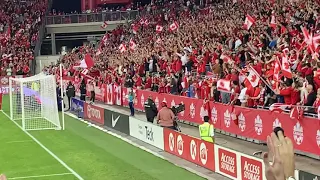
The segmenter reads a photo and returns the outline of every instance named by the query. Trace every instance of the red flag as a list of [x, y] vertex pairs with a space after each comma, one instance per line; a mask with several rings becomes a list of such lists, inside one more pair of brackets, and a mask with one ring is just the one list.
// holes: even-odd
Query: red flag
[[284, 111], [286, 108], [290, 107], [290, 105], [288, 105], [281, 103], [276, 103], [272, 104], [269, 108], [269, 110], [272, 112], [276, 112], [280, 113]]
[[290, 118], [293, 119], [301, 120], [304, 114], [304, 109], [298, 106], [293, 107], [290, 111]]
[[217, 81], [217, 89], [218, 91], [231, 92], [231, 84], [230, 80], [220, 79]]
[[170, 30], [173, 31], [177, 30], [179, 26], [177, 22], [173, 22], [169, 27]]
[[243, 27], [244, 29], [249, 30], [251, 27], [255, 22], [254, 18], [252, 17], [248, 14], [247, 13], [245, 21], [243, 25]]

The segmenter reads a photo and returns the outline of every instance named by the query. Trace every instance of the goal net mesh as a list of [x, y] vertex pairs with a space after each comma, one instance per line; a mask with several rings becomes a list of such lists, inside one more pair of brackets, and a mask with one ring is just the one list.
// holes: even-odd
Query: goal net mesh
[[10, 118], [18, 123], [23, 129], [28, 130], [32, 130], [55, 129], [60, 130], [61, 128], [58, 111], [57, 102], [56, 82], [54, 76], [48, 76], [43, 74], [39, 74], [34, 76], [25, 78], [9, 78], [10, 96]]

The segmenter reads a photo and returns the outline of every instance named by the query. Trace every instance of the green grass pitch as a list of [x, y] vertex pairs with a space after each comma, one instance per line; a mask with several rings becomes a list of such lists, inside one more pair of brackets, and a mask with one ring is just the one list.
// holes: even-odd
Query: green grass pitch
[[[85, 180], [151, 180], [155, 179], [164, 180], [176, 180], [180, 179], [189, 180], [197, 180], [202, 178], [140, 149], [129, 144], [117, 138], [96, 129], [68, 116], [65, 117], [66, 130], [62, 131], [49, 130], [33, 131], [29, 133], [34, 137], [77, 173]], [[77, 178], [19, 128], [0, 111], [0, 174], [5, 173], [9, 179], [22, 179], [22, 177], [30, 177], [24, 179], [59, 180], [69, 180]], [[8, 96], [4, 96], [3, 101], [3, 112], [9, 113], [9, 100]]]

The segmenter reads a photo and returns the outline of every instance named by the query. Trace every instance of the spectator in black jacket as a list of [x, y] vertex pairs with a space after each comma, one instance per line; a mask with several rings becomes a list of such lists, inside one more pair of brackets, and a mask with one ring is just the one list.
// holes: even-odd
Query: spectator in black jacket
[[71, 104], [71, 100], [74, 96], [75, 98], [75, 87], [72, 83], [71, 81], [70, 81], [67, 87], [66, 92], [68, 99], [68, 103], [69, 107], [68, 105], [68, 110], [70, 110]]
[[154, 121], [154, 117], [156, 117], [158, 113], [158, 111], [154, 101], [153, 100], [151, 96], [150, 95], [144, 104], [145, 111], [146, 113], [146, 117], [148, 122], [153, 123]]
[[85, 101], [86, 99], [86, 84], [84, 79], [83, 79], [80, 85], [80, 100]]
[[[317, 97], [317, 93], [313, 90], [313, 86], [311, 85], [307, 85], [307, 88], [306, 86], [308, 93], [306, 103], [305, 102], [304, 106], [313, 106], [314, 103]], [[312, 108], [308, 108], [307, 111], [309, 112], [311, 111], [312, 113]]]

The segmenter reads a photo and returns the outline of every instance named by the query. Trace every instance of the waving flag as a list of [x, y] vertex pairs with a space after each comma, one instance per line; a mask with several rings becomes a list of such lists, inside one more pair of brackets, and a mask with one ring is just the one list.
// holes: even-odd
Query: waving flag
[[173, 31], [177, 30], [179, 26], [177, 22], [173, 22], [169, 27], [170, 30]]
[[247, 30], [249, 30], [251, 27], [255, 22], [254, 18], [247, 14], [246, 17], [245, 21], [243, 25], [243, 28]]
[[94, 66], [94, 62], [90, 54], [86, 54], [83, 60], [82, 59], [79, 66], [74, 66], [74, 68], [80, 68], [89, 69]]
[[230, 80], [221, 79], [217, 81], [217, 90], [220, 91], [227, 92], [231, 92], [231, 84]]

